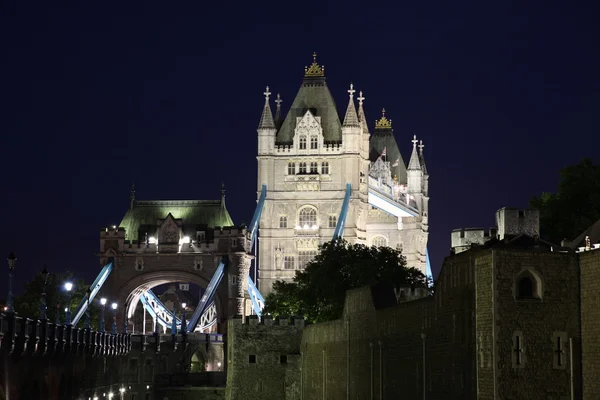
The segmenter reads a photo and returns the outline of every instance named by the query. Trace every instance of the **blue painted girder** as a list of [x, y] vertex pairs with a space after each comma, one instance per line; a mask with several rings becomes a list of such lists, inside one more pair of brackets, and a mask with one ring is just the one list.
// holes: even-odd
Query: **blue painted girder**
[[348, 211], [350, 196], [351, 198], [352, 188], [350, 182], [346, 186], [346, 193], [343, 202], [339, 217], [337, 221], [336, 227], [334, 232], [333, 239], [334, 240], [342, 238], [344, 230], [345, 223]]
[[72, 319], [72, 325], [75, 326], [87, 310], [88, 306], [93, 300], [112, 271], [114, 267], [114, 260], [110, 259], [108, 263], [104, 266], [90, 288], [89, 300], [88, 298], [88, 294], [86, 294], [79, 305], [76, 309], [74, 313], [74, 317]]
[[227, 257], [222, 257], [221, 261], [216, 270], [206, 290], [194, 312], [189, 321], [187, 325], [187, 332], [193, 332], [196, 328], [197, 325], [202, 315], [206, 310], [211, 303], [221, 281], [224, 275], [225, 270], [225, 266], [227, 262]]

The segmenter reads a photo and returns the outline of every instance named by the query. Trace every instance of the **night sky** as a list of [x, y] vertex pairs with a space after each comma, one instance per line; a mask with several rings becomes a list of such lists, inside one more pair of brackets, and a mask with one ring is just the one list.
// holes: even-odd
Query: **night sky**
[[255, 209], [257, 132], [266, 85], [282, 96], [284, 109], [290, 106], [315, 51], [326, 68], [327, 81], [343, 119], [349, 83], [364, 91], [366, 113], [371, 128], [385, 106], [405, 161], [409, 158], [413, 133], [423, 140], [430, 178], [430, 254], [435, 276], [450, 248], [449, 234], [453, 228], [494, 225], [494, 211], [503, 206], [526, 207], [531, 196], [556, 189], [559, 169], [586, 156], [597, 158], [599, 151], [600, 64], [597, 19], [592, 2], [576, 4], [562, 1], [492, 2], [479, 1], [387, 2], [186, 2], [97, 2], [30, 2], [6, 0], [0, 2], [0, 169], [2, 177], [0, 251], [15, 251], [18, 258], [16, 282], [20, 285], [46, 264], [51, 271], [68, 269], [91, 281], [98, 272], [99, 229], [119, 222], [128, 208], [130, 185], [135, 181], [138, 199], [219, 199], [221, 180], [226, 183], [228, 208], [235, 223], [249, 222]]

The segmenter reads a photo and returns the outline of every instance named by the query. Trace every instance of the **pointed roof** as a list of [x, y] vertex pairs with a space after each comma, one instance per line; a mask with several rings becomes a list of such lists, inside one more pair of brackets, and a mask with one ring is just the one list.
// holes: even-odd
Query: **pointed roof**
[[[406, 166], [393, 133], [390, 120], [385, 117], [385, 109], [383, 109], [381, 119], [376, 121], [374, 133], [370, 137], [370, 152], [369, 157], [370, 161], [375, 162], [381, 155], [384, 149], [386, 149], [386, 160], [390, 162], [392, 178], [397, 177], [400, 184], [407, 184], [407, 177]], [[397, 165], [391, 166], [395, 164], [398, 161]]]
[[357, 113], [354, 105], [353, 96], [355, 91], [353, 88], [352, 82], [348, 91], [349, 95], [349, 101], [346, 113], [344, 120], [343, 126], [353, 126], [358, 127], [360, 126]]
[[281, 103], [284, 101], [282, 100], [281, 99], [279, 92], [275, 101], [276, 105], [275, 124], [277, 129], [280, 129], [282, 124], [283, 124], [283, 117], [281, 111]]
[[265, 103], [259, 124], [258, 129], [275, 129], [275, 125], [270, 107], [269, 101], [269, 97], [271, 93], [267, 85], [266, 90], [263, 94], [265, 95]]
[[586, 237], [589, 236], [590, 242], [592, 245], [600, 243], [600, 220], [599, 220], [593, 224], [575, 239], [568, 244], [571, 249], [576, 249], [579, 247], [586, 247]]
[[411, 156], [408, 167], [408, 170], [421, 170], [421, 165], [419, 160], [419, 156], [417, 150], [417, 144], [418, 140], [416, 139], [416, 135], [414, 135], [414, 137], [412, 141], [413, 143], [413, 148]]
[[369, 133], [369, 130], [367, 122], [363, 107], [363, 102], [365, 98], [362, 91], [359, 92], [359, 96], [357, 99], [359, 103], [359, 108], [358, 115], [359, 121], [363, 130], [363, 133]]
[[234, 226], [232, 219], [222, 200], [172, 200], [140, 201], [136, 200], [133, 207], [127, 212], [119, 225], [120, 228], [126, 228], [126, 240], [143, 240], [143, 237], [139, 237], [141, 231], [149, 232], [150, 237], [157, 228], [157, 222], [164, 219], [170, 214], [175, 219], [182, 221], [184, 233], [185, 231], [195, 232], [195, 228], [199, 226], [203, 226], [208, 228]]
[[428, 176], [428, 173], [426, 165], [423, 154], [423, 148], [425, 147], [422, 140], [420, 140], [418, 148], [419, 148], [419, 159], [422, 171], [423, 171], [423, 174]]
[[292, 143], [296, 124], [296, 118], [304, 116], [309, 109], [313, 115], [321, 118], [321, 125], [323, 132], [325, 142], [339, 142], [342, 140], [341, 127], [341, 123], [333, 97], [330, 92], [326, 83], [324, 73], [324, 67], [320, 66], [316, 63], [316, 54], [314, 54], [315, 59], [310, 67], [306, 67], [304, 79], [300, 88], [294, 100], [276, 137], [276, 144]]

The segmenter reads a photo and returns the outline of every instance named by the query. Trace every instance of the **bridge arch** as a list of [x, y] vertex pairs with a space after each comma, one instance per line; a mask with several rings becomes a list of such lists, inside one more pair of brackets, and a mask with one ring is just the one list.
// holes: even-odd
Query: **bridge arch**
[[[177, 282], [189, 282], [203, 288], [208, 286], [209, 280], [197, 273], [178, 270], [165, 270], [161, 271], [151, 271], [139, 274], [133, 277], [120, 286], [116, 294], [116, 298], [119, 305], [124, 305], [126, 314], [128, 319], [132, 318], [135, 312], [137, 306], [144, 291], [151, 289], [160, 285]], [[226, 311], [222, 299], [222, 295], [217, 291], [214, 296], [214, 300], [219, 320], [226, 316]], [[121, 326], [118, 325], [119, 331]]]

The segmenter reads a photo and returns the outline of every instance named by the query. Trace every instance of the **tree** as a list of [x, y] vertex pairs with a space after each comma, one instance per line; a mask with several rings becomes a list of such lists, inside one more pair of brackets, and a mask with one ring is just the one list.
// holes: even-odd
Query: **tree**
[[274, 283], [273, 290], [267, 297], [264, 312], [276, 315], [303, 315], [308, 322], [320, 322], [341, 318], [347, 290], [363, 286], [386, 282], [397, 287], [402, 284], [419, 285], [425, 286], [427, 283], [425, 275], [415, 268], [407, 268], [405, 259], [400, 251], [387, 247], [370, 247], [360, 244], [350, 244], [342, 239], [322, 244], [319, 254], [309, 263], [304, 271], [298, 271], [292, 282], [278, 281]]
[[[52, 273], [47, 276], [46, 291], [47, 318], [51, 323], [56, 321], [57, 314], [59, 314], [61, 323], [65, 322], [65, 309], [69, 300], [64, 285], [67, 281], [73, 283], [71, 299], [71, 314], [73, 318], [75, 310], [84, 297], [89, 287], [83, 280], [73, 280], [73, 274], [68, 272]], [[39, 318], [44, 284], [44, 279], [42, 274], [37, 274], [34, 279], [26, 283], [24, 292], [14, 297], [14, 306], [15, 310], [19, 315], [30, 318]], [[93, 328], [97, 326], [98, 317], [99, 313], [97, 308], [90, 304], [90, 315]], [[85, 316], [83, 316], [78, 324], [79, 327], [84, 327]]]
[[560, 181], [556, 193], [542, 193], [540, 197], [534, 197], [530, 202], [531, 207], [540, 210], [540, 229], [542, 238], [552, 243], [559, 244], [564, 239], [572, 240], [600, 219], [600, 164], [594, 164], [593, 159], [585, 158], [578, 164], [566, 167], [560, 171]]

